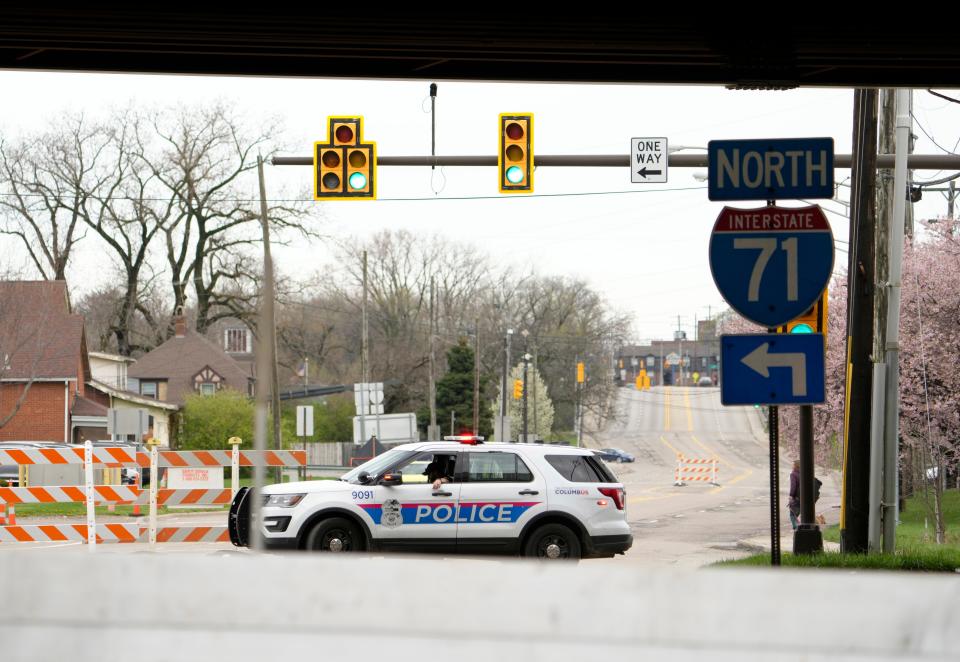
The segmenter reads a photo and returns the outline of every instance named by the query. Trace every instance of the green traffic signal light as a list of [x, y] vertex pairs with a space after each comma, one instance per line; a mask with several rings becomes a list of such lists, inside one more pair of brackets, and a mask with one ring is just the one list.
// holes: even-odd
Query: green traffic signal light
[[506, 177], [509, 182], [513, 184], [518, 184], [522, 182], [524, 178], [524, 174], [522, 169], [517, 166], [512, 166], [506, 169]]
[[359, 172], [355, 172], [351, 174], [348, 181], [351, 188], [355, 190], [361, 190], [365, 188], [367, 184], [367, 179], [364, 174]]
[[790, 330], [790, 334], [810, 334], [815, 333], [813, 329], [809, 324], [805, 323], [800, 323], [793, 326]]

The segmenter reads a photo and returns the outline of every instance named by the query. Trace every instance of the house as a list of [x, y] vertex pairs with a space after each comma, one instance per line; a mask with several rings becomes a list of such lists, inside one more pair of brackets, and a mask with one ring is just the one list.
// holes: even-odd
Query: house
[[91, 378], [97, 382], [107, 385], [114, 389], [126, 390], [128, 378], [127, 373], [129, 365], [135, 362], [133, 358], [125, 356], [98, 352], [88, 352], [88, 357], [91, 370]]
[[19, 440], [73, 442], [86, 438], [98, 438], [99, 419], [105, 427], [108, 398], [89, 385], [91, 370], [87, 355], [83, 316], [72, 313], [66, 283], [62, 281], [0, 281], [0, 441]]
[[180, 406], [184, 404], [187, 396], [195, 393], [211, 395], [222, 389], [228, 388], [253, 396], [254, 377], [251, 363], [246, 367], [226, 353], [222, 348], [202, 335], [187, 329], [185, 318], [181, 315], [174, 319], [175, 334], [167, 341], [142, 357], [128, 369], [128, 390], [144, 398]]

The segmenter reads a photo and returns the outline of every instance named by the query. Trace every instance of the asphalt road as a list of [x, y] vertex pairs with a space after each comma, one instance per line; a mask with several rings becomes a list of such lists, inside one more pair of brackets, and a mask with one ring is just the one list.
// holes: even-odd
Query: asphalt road
[[[635, 463], [615, 463], [610, 466], [624, 483], [628, 494], [627, 512], [636, 541], [626, 557], [632, 562], [649, 565], [695, 567], [726, 558], [736, 558], [754, 552], [744, 540], [770, 535], [770, 492], [769, 447], [760, 412], [752, 407], [725, 407], [720, 404], [719, 389], [708, 387], [656, 387], [647, 392], [624, 386], [619, 391], [618, 414], [605, 431], [589, 442], [589, 447], [620, 447], [636, 456]], [[682, 487], [674, 486], [678, 453], [690, 458], [718, 458], [718, 484], [689, 483]], [[818, 507], [832, 524], [840, 512], [831, 506], [839, 503], [838, 476], [816, 473], [824, 482]], [[781, 456], [780, 475], [781, 511], [781, 533], [790, 535], [790, 524], [785, 505], [792, 458]]]

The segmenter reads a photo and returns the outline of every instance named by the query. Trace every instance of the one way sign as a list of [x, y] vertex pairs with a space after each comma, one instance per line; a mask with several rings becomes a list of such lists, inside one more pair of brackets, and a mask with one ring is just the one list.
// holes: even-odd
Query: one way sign
[[658, 138], [631, 138], [631, 153], [630, 162], [632, 183], [667, 183], [667, 155], [668, 151], [667, 138], [660, 137]]

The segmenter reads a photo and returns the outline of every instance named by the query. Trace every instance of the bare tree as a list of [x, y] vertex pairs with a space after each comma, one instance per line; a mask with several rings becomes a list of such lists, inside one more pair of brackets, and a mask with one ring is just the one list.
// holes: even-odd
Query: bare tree
[[98, 188], [97, 173], [109, 144], [109, 138], [96, 126], [78, 114], [38, 135], [27, 137], [15, 145], [0, 139], [0, 184], [5, 195], [0, 196], [0, 208], [5, 212], [0, 232], [19, 238], [38, 273], [46, 280], [65, 280], [67, 267], [75, 244], [83, 238], [80, 210], [92, 191]]
[[[252, 269], [256, 262], [248, 250], [260, 242], [258, 192], [253, 172], [256, 168], [256, 156], [263, 151], [265, 158], [275, 150], [272, 142], [279, 129], [273, 122], [247, 129], [233, 110], [224, 103], [205, 108], [182, 108], [153, 114], [152, 123], [154, 132], [151, 138], [140, 131], [139, 156], [162, 185], [172, 204], [173, 212], [161, 222], [175, 310], [186, 303], [188, 285], [192, 285], [196, 297], [197, 331], [203, 332], [218, 319], [232, 317], [248, 320], [252, 316], [258, 272]], [[293, 229], [310, 234], [299, 221], [307, 211], [302, 203], [269, 205], [269, 221], [275, 230]]]

